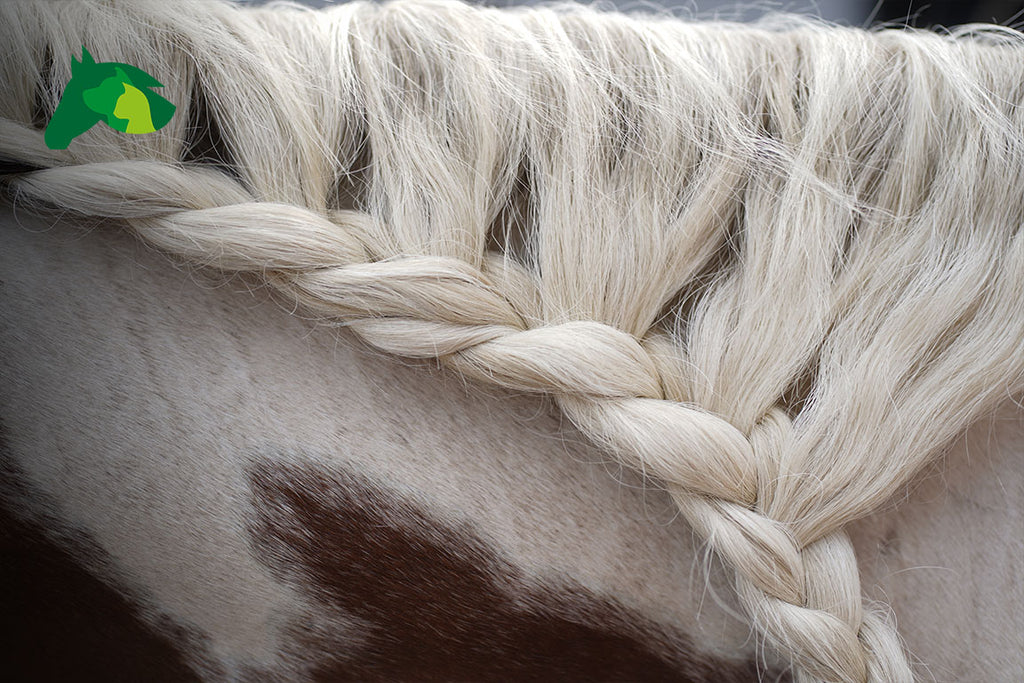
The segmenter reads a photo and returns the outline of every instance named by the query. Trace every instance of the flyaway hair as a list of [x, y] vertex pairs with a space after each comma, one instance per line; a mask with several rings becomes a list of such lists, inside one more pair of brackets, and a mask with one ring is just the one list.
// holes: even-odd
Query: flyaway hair
[[[1008, 28], [975, 25], [947, 32], [852, 29], [781, 17], [748, 25], [605, 13], [582, 7], [489, 9], [442, 1], [409, 0], [385, 4], [353, 3], [315, 11], [292, 6], [241, 8], [219, 3], [0, 3], [0, 159], [10, 202], [39, 210], [115, 220], [146, 242], [186, 262], [261, 277], [304, 310], [344, 324], [371, 345], [403, 357], [432, 358], [481, 383], [549, 394], [579, 429], [619, 461], [649, 474], [666, 487], [693, 528], [735, 572], [737, 594], [759, 633], [792, 661], [800, 681], [911, 681], [914, 676], [890, 615], [863, 604], [854, 550], [843, 526], [885, 504], [969, 425], [1024, 385], [1024, 36]], [[58, 152], [45, 147], [43, 130], [85, 44], [96, 60], [132, 64], [158, 79], [177, 113], [159, 132], [130, 136], [96, 125]]]

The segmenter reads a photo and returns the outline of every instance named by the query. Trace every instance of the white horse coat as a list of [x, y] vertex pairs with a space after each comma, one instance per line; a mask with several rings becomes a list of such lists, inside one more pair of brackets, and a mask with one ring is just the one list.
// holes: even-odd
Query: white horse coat
[[[762, 648], [736, 610], [726, 574], [715, 564], [705, 584], [705, 554], [663, 490], [614, 464], [560, 420], [545, 400], [476, 386], [425, 363], [406, 363], [368, 348], [345, 331], [317, 325], [287, 311], [246, 280], [179, 268], [112, 226], [41, 220], [5, 207], [0, 232], [0, 418], [2, 422], [4, 534], [10, 646], [6, 680], [343, 680], [637, 680], [744, 681], [789, 679], [789, 671]], [[890, 602], [922, 681], [1015, 681], [1024, 671], [1024, 519], [1024, 412], [1012, 396], [1000, 411], [959, 438], [944, 462], [909, 486], [899, 505], [854, 524], [865, 594]]]

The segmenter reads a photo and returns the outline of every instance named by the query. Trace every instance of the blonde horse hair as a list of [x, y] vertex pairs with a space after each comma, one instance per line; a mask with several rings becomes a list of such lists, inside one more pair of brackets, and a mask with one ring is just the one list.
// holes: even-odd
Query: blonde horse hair
[[[405, 0], [382, 5], [360, 2], [314, 11], [294, 6], [242, 8], [220, 3], [0, 3], [0, 156], [11, 201], [20, 206], [118, 221], [145, 241], [191, 264], [256, 274], [305, 310], [344, 324], [373, 346], [404, 357], [434, 358], [475, 381], [552, 395], [566, 416], [613, 457], [660, 480], [699, 535], [735, 570], [737, 593], [752, 622], [806, 681], [911, 681], [913, 673], [887, 609], [865, 605], [846, 524], [883, 506], [969, 425], [1024, 388], [1024, 42], [1013, 29], [977, 25], [948, 32], [852, 29], [783, 16], [749, 25], [606, 13], [578, 6], [500, 10], [434, 0]], [[158, 79], [177, 112], [164, 129], [130, 136], [98, 125], [58, 152], [45, 147], [43, 133], [83, 44], [99, 60], [135, 64]]]

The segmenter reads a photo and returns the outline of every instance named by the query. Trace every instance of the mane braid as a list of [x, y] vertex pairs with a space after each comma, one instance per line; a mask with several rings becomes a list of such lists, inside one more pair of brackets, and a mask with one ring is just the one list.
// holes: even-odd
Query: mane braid
[[[309, 312], [343, 323], [372, 346], [403, 357], [438, 359], [451, 369], [486, 384], [552, 395], [574, 425], [618, 460], [662, 480], [693, 529], [735, 570], [737, 593], [757, 630], [792, 661], [800, 681], [911, 681], [912, 671], [889, 614], [863, 605], [855, 555], [844, 526], [884, 505], [963, 430], [1024, 384], [1024, 35], [1006, 28], [976, 25], [947, 33], [842, 28], [784, 16], [749, 25], [606, 13], [578, 6], [498, 10], [434, 0], [405, 0], [384, 4], [359, 2], [313, 11], [294, 6], [240, 7], [218, 3], [1, 3], [0, 150], [4, 182], [16, 206], [115, 220], [146, 242], [192, 264], [258, 275]], [[133, 64], [158, 79], [177, 114], [158, 132], [131, 136], [97, 125], [59, 152], [46, 148], [40, 123], [51, 117], [83, 43], [97, 60]]]

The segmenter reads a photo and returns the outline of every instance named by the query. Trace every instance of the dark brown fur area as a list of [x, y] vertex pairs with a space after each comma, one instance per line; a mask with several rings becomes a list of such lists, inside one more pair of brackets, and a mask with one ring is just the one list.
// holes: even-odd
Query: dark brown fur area
[[[598, 596], [567, 579], [542, 585], [530, 580], [466, 523], [447, 523], [431, 517], [413, 501], [351, 472], [263, 462], [251, 471], [256, 517], [251, 529], [258, 557], [282, 580], [297, 586], [326, 610], [366, 625], [359, 647], [321, 635], [297, 636], [296, 650], [320, 681], [675, 681], [733, 683], [759, 680], [756, 662], [726, 660], [697, 650], [688, 635], [655, 623], [606, 597]], [[764, 680], [779, 680], [779, 673], [765, 673]]]
[[102, 552], [83, 532], [62, 530], [57, 543], [52, 532], [59, 526], [54, 521], [30, 519], [21, 513], [18, 501], [29, 494], [6, 453], [0, 453], [0, 580], [4, 593], [0, 630], [5, 634], [4, 648], [0, 648], [0, 668], [4, 680], [24, 682], [89, 682], [136, 681], [182, 683], [199, 680], [179, 649], [179, 644], [190, 640], [180, 628], [166, 620], [161, 625], [165, 632], [155, 632], [140, 616], [140, 606], [127, 592], [108, 584], [83, 567], [103, 565]]

